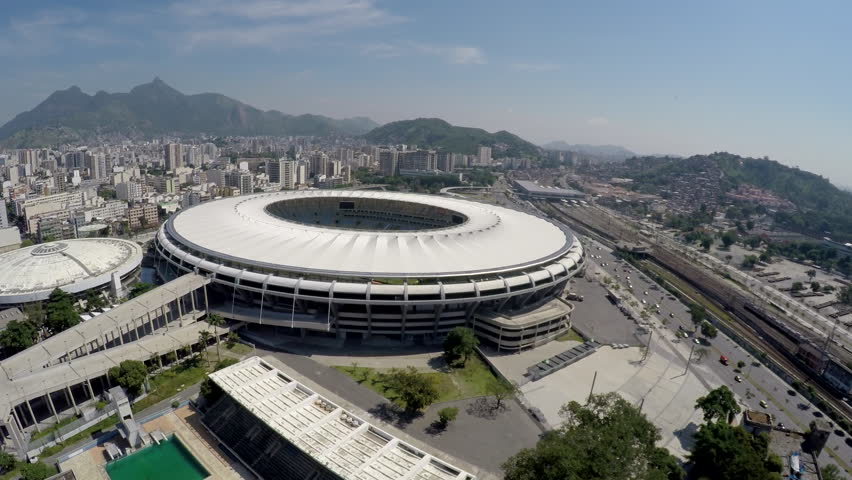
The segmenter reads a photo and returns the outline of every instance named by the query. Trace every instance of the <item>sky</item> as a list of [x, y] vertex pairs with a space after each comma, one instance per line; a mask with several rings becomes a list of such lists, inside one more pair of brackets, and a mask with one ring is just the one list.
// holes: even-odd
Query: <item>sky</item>
[[770, 158], [829, 177], [835, 184], [852, 187], [852, 29], [848, 28], [852, 1], [648, 1], [354, 0], [149, 0], [145, 1], [91, 0], [4, 0], [0, 16], [0, 58], [4, 67], [0, 83], [0, 124], [33, 107], [54, 91], [76, 85], [88, 93], [126, 91], [157, 76], [184, 93], [218, 92], [260, 108], [337, 117], [367, 116], [381, 123], [420, 117], [439, 117], [458, 125], [510, 131], [538, 144], [560, 139], [572, 143], [621, 145], [641, 154], [666, 153], [686, 155], [719, 151]]

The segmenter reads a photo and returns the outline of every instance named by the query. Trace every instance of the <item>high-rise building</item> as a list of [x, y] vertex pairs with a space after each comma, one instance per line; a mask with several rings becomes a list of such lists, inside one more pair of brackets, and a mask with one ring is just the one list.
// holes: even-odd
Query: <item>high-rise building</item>
[[164, 167], [167, 172], [183, 166], [183, 150], [181, 144], [170, 143], [165, 146], [165, 160]]
[[489, 147], [479, 146], [478, 153], [478, 165], [492, 165], [492, 149]]
[[395, 150], [381, 150], [379, 154], [379, 164], [381, 173], [386, 176], [396, 176], [398, 172], [398, 152]]
[[437, 157], [435, 152], [427, 150], [413, 150], [411, 151], [401, 152], [398, 156], [398, 166], [399, 170], [409, 170], [432, 171], [437, 168]]
[[226, 182], [228, 186], [240, 189], [240, 194], [244, 195], [253, 193], [253, 176], [251, 173], [239, 170], [234, 170], [226, 174]]
[[142, 184], [132, 181], [117, 184], [115, 187], [117, 198], [126, 201], [135, 201], [142, 198], [143, 192]]
[[452, 158], [453, 154], [449, 152], [440, 152], [436, 154], [437, 162], [436, 168], [444, 172], [453, 172], [453, 167]]
[[328, 167], [328, 157], [325, 153], [319, 152], [313, 152], [310, 157], [310, 161], [309, 176], [323, 175], [327, 173]]
[[283, 158], [267, 161], [266, 169], [270, 184], [280, 184], [283, 189], [291, 189], [295, 188], [296, 180], [296, 161]]

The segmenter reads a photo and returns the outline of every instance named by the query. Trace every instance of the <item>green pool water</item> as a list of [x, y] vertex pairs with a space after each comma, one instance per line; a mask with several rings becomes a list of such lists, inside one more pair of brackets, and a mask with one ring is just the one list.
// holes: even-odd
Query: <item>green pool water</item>
[[126, 457], [121, 458], [108, 464], [106, 470], [111, 480], [201, 480], [210, 475], [173, 434], [165, 441], [147, 447]]

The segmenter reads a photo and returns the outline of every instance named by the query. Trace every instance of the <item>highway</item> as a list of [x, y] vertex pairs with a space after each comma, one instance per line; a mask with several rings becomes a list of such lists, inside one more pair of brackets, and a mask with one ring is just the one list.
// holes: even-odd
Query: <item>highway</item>
[[[791, 389], [787, 383], [759, 362], [723, 333], [719, 332], [715, 339], [702, 341], [701, 348], [696, 344], [696, 349], [705, 348], [707, 352], [699, 361], [694, 355], [691, 370], [697, 375], [709, 378], [721, 378], [738, 397], [741, 403], [753, 409], [766, 411], [772, 414], [776, 424], [782, 423], [788, 428], [799, 431], [806, 431], [814, 418], [827, 418], [824, 413]], [[626, 292], [629, 284], [633, 285], [633, 293], [640, 304], [643, 298], [649, 305], [660, 304], [660, 320], [665, 320], [667, 339], [674, 343], [694, 342], [694, 336], [687, 338], [678, 336], [681, 331], [678, 326], [690, 331], [694, 329], [688, 307], [631, 265], [617, 258], [609, 247], [593, 239], [581, 236], [588, 248], [588, 254], [599, 258], [589, 258], [588, 275], [612, 275], [620, 286], [619, 292]], [[819, 457], [820, 465], [833, 463], [852, 475], [852, 438], [840, 429], [832, 432], [826, 448]], [[510, 195], [505, 195], [506, 200], [515, 203], [521, 209], [529, 211], [529, 206], [525, 202]], [[742, 383], [735, 380], [737, 364], [740, 360], [746, 364], [741, 373]], [[728, 367], [719, 362], [720, 355], [725, 355], [729, 360]], [[577, 227], [569, 222], [565, 226], [577, 232]], [[766, 400], [768, 408], [760, 408], [760, 400]], [[586, 209], [592, 207], [572, 207]], [[552, 218], [556, 222], [562, 218]], [[652, 338], [652, 342], [661, 340]]]

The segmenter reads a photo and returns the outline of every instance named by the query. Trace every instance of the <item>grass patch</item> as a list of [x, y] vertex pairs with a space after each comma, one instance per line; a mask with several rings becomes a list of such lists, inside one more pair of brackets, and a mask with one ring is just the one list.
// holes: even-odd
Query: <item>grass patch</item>
[[[475, 397], [486, 395], [490, 385], [498, 381], [487, 366], [477, 355], [470, 358], [464, 368], [454, 368], [447, 372], [424, 372], [428, 377], [432, 379], [439, 393], [436, 403]], [[390, 369], [376, 369], [368, 367], [334, 366], [333, 368], [348, 376], [361, 385], [372, 390], [399, 405], [404, 407], [395, 391], [387, 386], [382, 381], [381, 375]]]
[[240, 355], [244, 355], [249, 353], [253, 350], [251, 346], [240, 343], [235, 343], [231, 346], [226, 346], [226, 350], [233, 353]]
[[77, 416], [70, 416], [51, 426], [33, 434], [31, 437], [31, 441], [45, 436], [54, 432], [65, 426], [79, 419]]
[[170, 398], [177, 393], [179, 388], [182, 390], [192, 385], [201, 381], [206, 377], [208, 370], [202, 366], [190, 366], [181, 365], [165, 371], [151, 378], [150, 383], [151, 390], [146, 397], [133, 404], [132, 409], [134, 413], [141, 411], [162, 401]]
[[576, 332], [572, 329], [568, 329], [565, 333], [555, 338], [556, 341], [563, 342], [571, 341], [584, 342], [585, 340]]
[[107, 418], [83, 431], [76, 434], [62, 442], [43, 450], [39, 456], [43, 458], [57, 454], [67, 447], [86, 438], [99, 431], [110, 427], [118, 423], [118, 419], [116, 415], [114, 415]]

